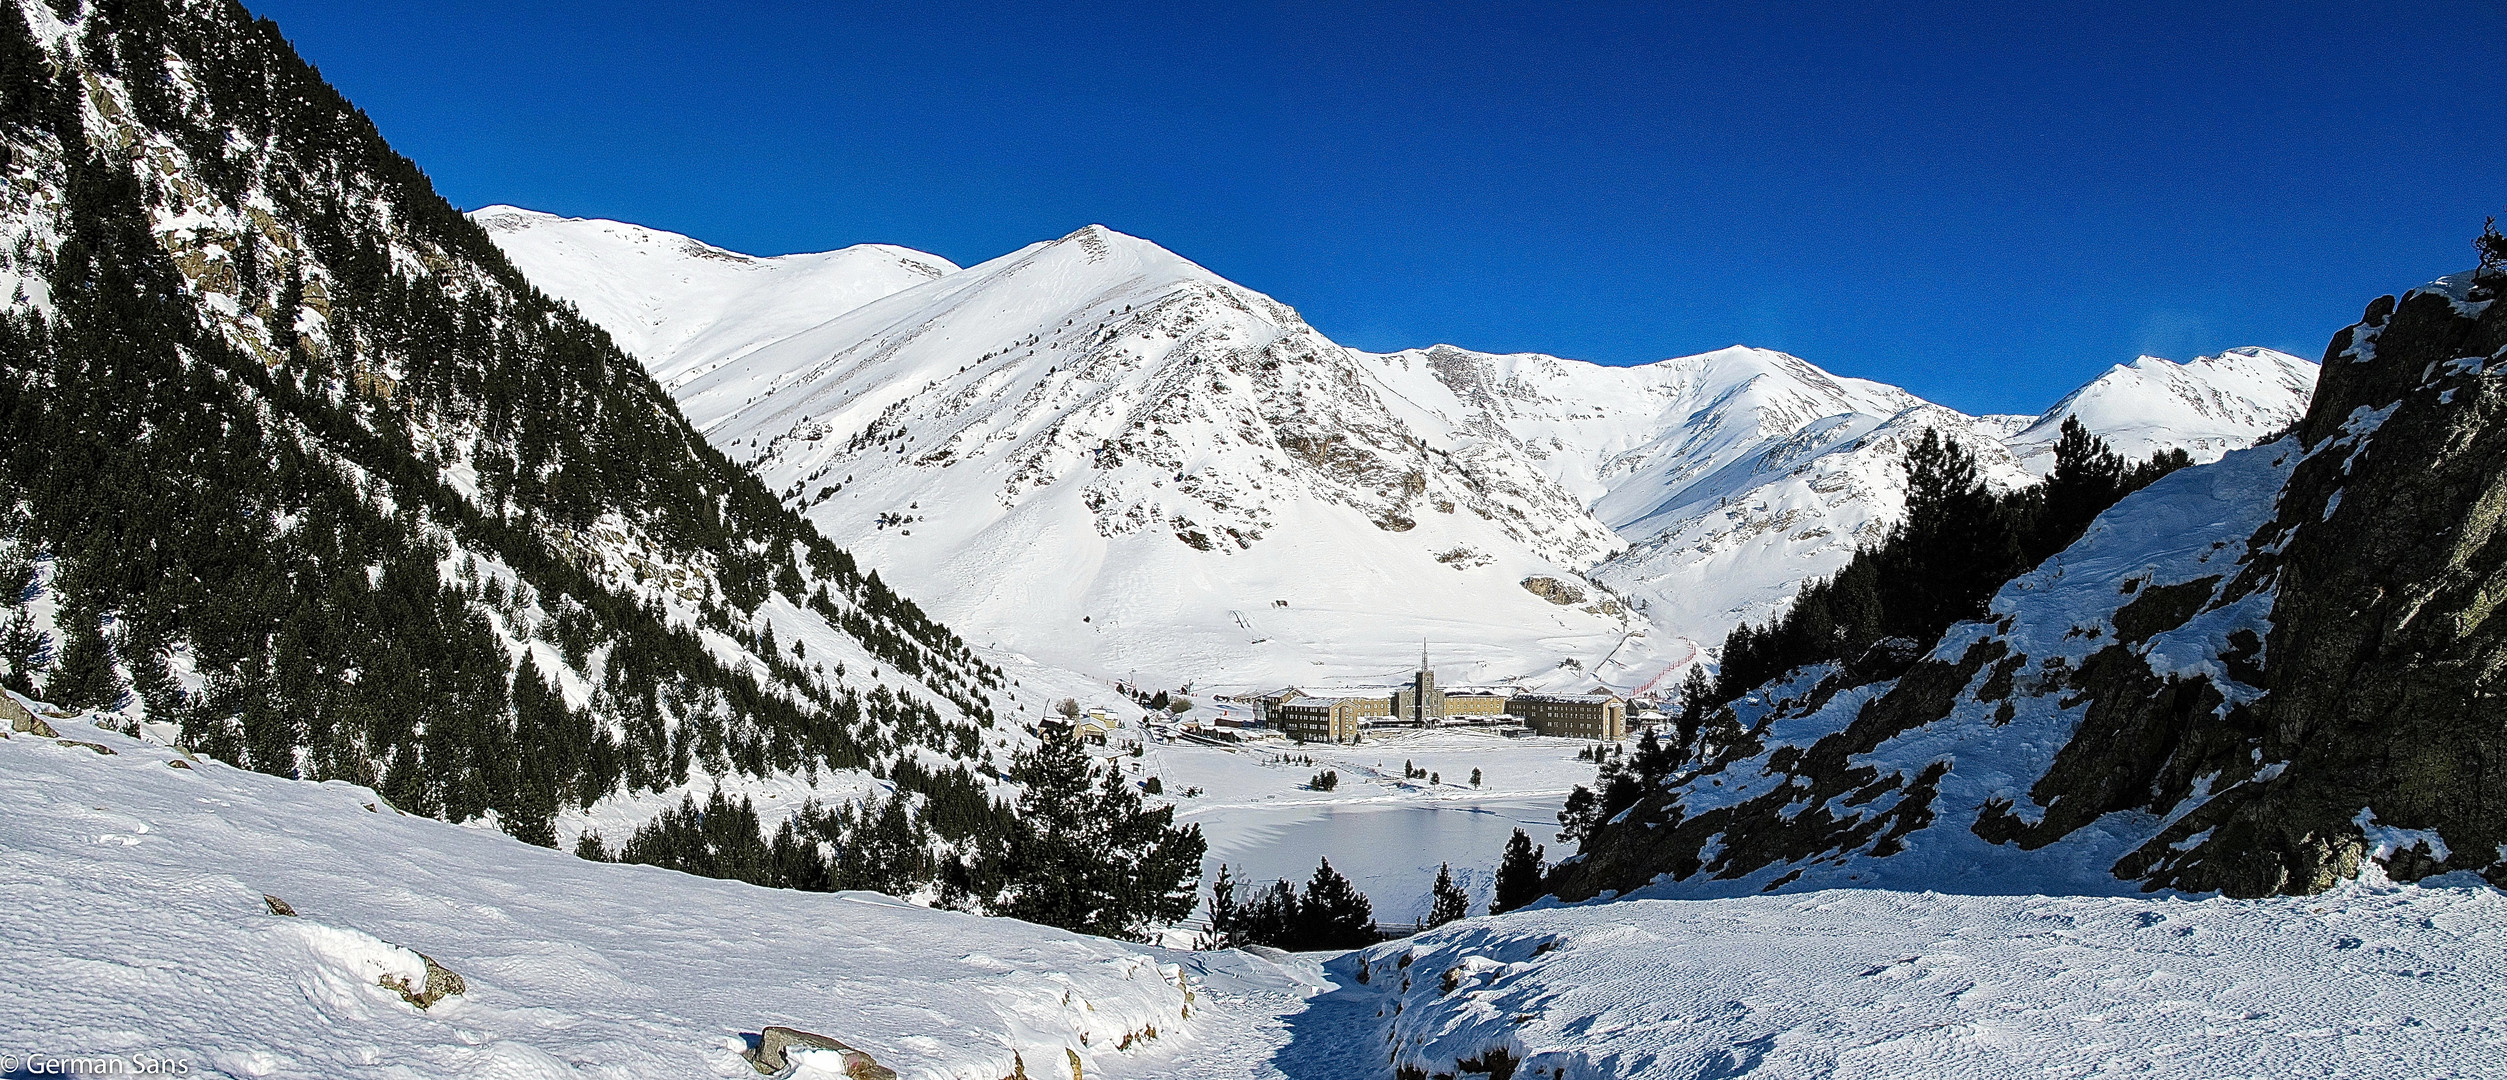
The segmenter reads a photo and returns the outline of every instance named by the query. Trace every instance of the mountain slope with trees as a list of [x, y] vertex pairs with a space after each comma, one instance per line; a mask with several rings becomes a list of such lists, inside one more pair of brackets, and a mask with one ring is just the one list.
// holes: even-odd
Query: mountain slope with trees
[[540, 293], [264, 21], [229, 0], [0, 0], [0, 289], [10, 290], [0, 336], [0, 683], [267, 773], [370, 784], [401, 809], [457, 821], [487, 818], [521, 838], [557, 845], [586, 808], [618, 794], [704, 787], [720, 777], [879, 778], [925, 815], [935, 795], [988, 812], [1013, 688], [961, 640], [816, 531], [693, 431], [664, 392], [600, 330]]
[[[1678, 733], [1606, 765], [1600, 791], [1581, 793], [1563, 821], [1579, 851], [1549, 874], [1547, 889], [1571, 900], [1603, 895], [1693, 896], [1845, 885], [1998, 892], [2180, 889], [2250, 896], [2321, 891], [2374, 867], [2400, 881], [2464, 870], [2507, 881], [2495, 805], [2506, 796], [2480, 765], [2503, 751], [2489, 678], [2507, 651], [2489, 614], [2507, 577], [2496, 543], [2507, 442], [2507, 317], [2494, 298], [2507, 276], [2486, 269], [2375, 303], [2327, 349], [2323, 383], [2303, 420], [2283, 438], [2196, 469], [2126, 468], [2077, 438], [2035, 504], [2037, 526], [1978, 500], [1951, 454], [1924, 469], [1947, 483], [1930, 539], [1918, 514], [1894, 543], [1856, 557], [1872, 584], [1821, 582], [1769, 629], [1738, 631], [1724, 685], [1694, 687]], [[2032, 570], [1997, 585], [1995, 568], [2025, 565], [2031, 545], [2060, 549]], [[1901, 657], [1887, 647], [1891, 626], [1928, 644]]]

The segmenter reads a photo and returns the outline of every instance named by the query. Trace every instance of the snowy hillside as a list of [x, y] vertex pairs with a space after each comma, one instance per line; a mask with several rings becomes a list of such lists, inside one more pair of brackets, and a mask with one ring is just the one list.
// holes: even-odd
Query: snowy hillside
[[[864, 1051], [901, 1077], [990, 1080], [1007, 1075], [1100, 1077], [1111, 1063], [1169, 1076], [1206, 1028], [1176, 956], [1019, 922], [937, 911], [866, 893], [807, 894], [580, 859], [479, 829], [400, 814], [366, 787], [281, 780], [60, 719], [61, 741], [23, 733], [0, 740], [0, 872], [17, 885], [0, 924], [0, 1049], [189, 1061], [192, 1075], [303, 1077], [757, 1077], [739, 1055], [744, 1035], [776, 1023], [831, 1036]], [[462, 978], [467, 989], [420, 1010], [380, 980], [425, 984], [423, 956]], [[296, 917], [272, 915], [263, 895], [285, 901]]]
[[2180, 364], [2149, 356], [2116, 366], [2062, 400], [2010, 440], [2013, 450], [2033, 473], [2051, 469], [2053, 448], [2063, 419], [2075, 416], [2127, 458], [2139, 459], [2164, 449], [2184, 449], [2199, 464], [2287, 429], [2303, 416], [2318, 375], [2317, 364], [2268, 349], [2242, 348]]
[[2099, 798], [2047, 798], [2040, 780], [2072, 756], [2083, 688], [2142, 665], [2155, 673], [2116, 696], [2140, 700], [2160, 691], [2192, 713], [2254, 700], [2250, 666], [2274, 598], [2269, 587], [2224, 598], [2249, 538], [2269, 520], [2298, 452], [2287, 440], [2166, 476], [2102, 514], [2079, 542], [2001, 589], [1986, 620], [1959, 624], [1906, 677], [1842, 689], [1822, 683], [1834, 668], [1818, 666], [1734, 703], [1731, 722], [1707, 732], [1703, 760], [1669, 778], [1655, 826], [1616, 831], [1563, 868], [1571, 898], [1613, 890], [1663, 897], [1736, 896], [1777, 888], [1869, 887], [1997, 892], [2121, 893], [2139, 888], [2114, 870], [2118, 862], [2231, 783], [2220, 777], [2145, 782], [2170, 793], [2157, 813], [2129, 800], [2142, 789], [2095, 768]]
[[[0, 1069], [30, 1076], [53, 1058], [184, 1065], [190, 1075], [558, 1080], [761, 1076], [740, 1052], [768, 1024], [835, 1037], [908, 1080], [1197, 1078], [1395, 1080], [1395, 1063], [1437, 1074], [1511, 1057], [1520, 1076], [1621, 1080], [1714, 1076], [1936, 1075], [1963, 1079], [2102, 1070], [2210, 1078], [2331, 1073], [2369, 1061], [2384, 1075], [2476, 1075], [2500, 1043], [2507, 904], [2490, 888], [2354, 885], [2328, 896], [2271, 900], [1976, 896], [1858, 890], [1697, 902], [1629, 902], [1478, 918], [1341, 957], [1173, 952], [902, 904], [869, 893], [806, 894], [572, 858], [484, 830], [398, 814], [366, 787], [269, 778], [64, 719], [56, 737], [0, 737], [0, 874], [16, 885], [0, 916]], [[420, 1009], [385, 979], [424, 995], [430, 960], [464, 984]], [[846, 1075], [841, 1061], [801, 1059], [790, 1080]]]
[[[233, 3], [194, 0], [128, 7], [0, 3], [0, 65], [19, 74], [52, 66], [61, 79], [9, 80], [0, 97], [0, 247], [18, 284], [0, 306], [0, 413], [10, 417], [9, 453], [0, 454], [0, 683], [18, 692], [158, 726], [192, 750], [262, 771], [369, 784], [410, 812], [496, 825], [548, 845], [592, 820], [624, 828], [638, 809], [716, 776], [841, 797], [884, 783], [970, 788], [1020, 736], [993, 725], [1017, 700], [998, 670], [820, 536], [686, 422], [663, 389], [589, 325], [541, 294], [291, 48], [275, 26]], [[857, 258], [840, 253], [770, 266], [819, 297]]]
[[863, 304], [958, 269], [939, 256], [888, 245], [865, 244], [830, 252], [758, 258], [707, 245], [683, 236], [613, 221], [566, 218], [499, 204], [470, 214], [520, 264], [534, 267], [533, 284], [572, 303], [667, 387], [675, 387], [716, 364], [823, 322]]
[[[682, 236], [495, 208], [477, 213], [525, 273], [609, 327], [669, 383], [694, 421], [839, 541], [860, 550], [978, 640], [1098, 676], [1245, 685], [1386, 678], [1422, 637], [1460, 661], [1459, 678], [1657, 689], [1739, 620], [1765, 618], [1807, 577], [1831, 573], [1903, 514], [1900, 457], [1925, 427], [1939, 427], [1974, 450], [1996, 486], [2018, 485], [2046, 467], [2036, 437], [2075, 413], [2137, 455], [2175, 446], [2205, 461], [2279, 427], [2303, 408], [2315, 365], [2256, 349], [2181, 365], [2151, 359], [2110, 373], [2042, 417], [1968, 417], [1885, 385], [1833, 375], [1790, 355], [1741, 347], [1621, 369], [1537, 354], [1492, 355], [1446, 346], [1376, 355], [1337, 346], [1284, 307], [1146, 241], [1094, 227], [858, 305], [828, 304], [824, 321], [760, 346], [769, 325], [718, 309], [713, 286], [678, 285], [646, 264], [708, 261], [651, 252], [714, 251]], [[636, 344], [661, 317], [687, 345]], [[583, 235], [635, 237], [632, 254], [588, 241]], [[790, 308], [770, 324], [778, 332], [806, 318]]]
[[[1385, 943], [1332, 965], [1349, 983], [1313, 1007], [1355, 1030], [1337, 1059], [1339, 1076], [1381, 1075], [1384, 1048], [1414, 1076], [1495, 1074], [1486, 1065], [1506, 1060], [1517, 1077], [1803, 1080], [1832, 1077], [1932, 1077], [1944, 1080], [2161, 1075], [2187, 1080], [2308, 1076], [2475, 1076], [2495, 1071], [2494, 1047], [2507, 1037], [2499, 979], [2507, 973], [2507, 898], [2469, 881], [2445, 888], [2358, 884], [2321, 897], [2264, 900], [1954, 895], [1851, 890], [1699, 902], [1623, 902], [1471, 920], [1411, 941]], [[1304, 1063], [1293, 1041], [1280, 1058]]]

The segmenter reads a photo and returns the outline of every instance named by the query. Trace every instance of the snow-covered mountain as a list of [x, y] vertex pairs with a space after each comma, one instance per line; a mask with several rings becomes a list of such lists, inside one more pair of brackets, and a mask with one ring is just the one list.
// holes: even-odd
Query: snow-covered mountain
[[[980, 782], [1024, 735], [997, 718], [1019, 706], [1008, 677], [822, 537], [683, 419], [665, 390], [586, 322], [545, 297], [263, 19], [226, 0], [139, 5], [0, 4], [0, 295], [0, 402], [14, 450], [0, 465], [0, 685], [70, 708], [99, 708], [211, 756], [267, 772], [372, 785], [400, 808], [457, 822], [488, 821], [543, 845], [567, 841], [591, 818], [631, 831], [638, 815], [729, 780], [844, 803], [868, 791]], [[767, 312], [854, 302], [884, 286], [870, 270], [928, 280], [887, 255], [842, 253], [792, 260], [690, 259], [772, 280], [720, 305], [706, 322], [773, 329]], [[684, 307], [688, 282], [729, 280], [682, 273], [663, 284]], [[612, 236], [603, 265], [631, 266]]]
[[2317, 364], [2266, 348], [2241, 348], [2180, 364], [2147, 355], [2114, 367], [2066, 397], [2010, 440], [2013, 449], [2034, 473], [2051, 469], [2053, 448], [2063, 419], [2075, 416], [2127, 457], [2140, 458], [2165, 449], [2184, 449], [2199, 462], [2207, 462], [2287, 429], [2303, 416], [2317, 378]]
[[2329, 344], [2324, 379], [2305, 414], [2276, 440], [2161, 477], [2100, 513], [2077, 542], [2003, 584], [1980, 619], [1950, 625], [1920, 660], [1897, 672], [1814, 661], [1740, 693], [1695, 721], [1695, 737], [1664, 752], [1548, 881], [1556, 895], [1722, 896], [1829, 887], [2080, 893], [2168, 889], [2245, 896], [2319, 892], [2371, 873], [2408, 881], [2467, 874], [2507, 882], [2507, 833], [2494, 813], [2501, 726], [2489, 676], [2507, 654], [2507, 635], [2489, 615], [2506, 573], [2496, 553], [2502, 461], [2506, 461], [2507, 313], [2495, 300], [2507, 276], [2451, 276], [2404, 295], [2381, 297]]
[[941, 257], [889, 245], [865, 244], [829, 252], [761, 258], [733, 252], [679, 235], [613, 221], [565, 218], [500, 204], [475, 211], [469, 217], [491, 233], [516, 263], [535, 267], [532, 281], [544, 290], [571, 302], [667, 387], [675, 387], [715, 364], [806, 329], [860, 305], [955, 271], [959, 267]]
[[726, 303], [719, 267], [741, 257], [668, 233], [496, 207], [474, 213], [527, 276], [604, 326], [670, 386], [692, 421], [838, 541], [861, 552], [982, 642], [1093, 674], [1238, 685], [1383, 677], [1424, 637], [1435, 643], [1448, 678], [1658, 688], [1739, 620], [1765, 618], [1806, 578], [1832, 572], [1903, 513], [1900, 456], [1925, 427], [1938, 427], [1976, 452], [1995, 485], [2019, 485], [2050, 466], [2051, 434], [2073, 414], [2135, 456], [2178, 447], [2206, 461], [2287, 424], [2303, 410], [2316, 365], [2257, 348], [2181, 364], [2148, 358], [2110, 372], [2039, 417], [1969, 417], [1888, 385], [1834, 375], [1791, 355], [1739, 346], [1630, 368], [1536, 354], [1492, 355], [1443, 345], [1380, 355], [1338, 346], [1282, 305], [1146, 241], [1094, 226], [971, 268], [905, 281], [947, 261], [888, 247], [829, 254], [818, 308], [800, 290], [771, 287], [772, 303]]

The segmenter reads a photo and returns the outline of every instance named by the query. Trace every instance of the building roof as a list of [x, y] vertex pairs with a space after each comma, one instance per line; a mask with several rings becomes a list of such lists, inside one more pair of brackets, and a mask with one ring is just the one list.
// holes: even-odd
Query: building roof
[[1584, 704], [1601, 704], [1621, 700], [1616, 695], [1608, 694], [1517, 694], [1513, 698], [1538, 702]]

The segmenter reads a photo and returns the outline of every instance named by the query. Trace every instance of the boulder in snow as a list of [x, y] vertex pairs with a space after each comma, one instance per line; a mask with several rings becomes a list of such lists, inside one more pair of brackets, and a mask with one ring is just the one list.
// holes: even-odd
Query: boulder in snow
[[760, 1073], [775, 1075], [807, 1071], [822, 1054], [834, 1057], [841, 1067], [841, 1075], [856, 1080], [895, 1080], [897, 1074], [876, 1062], [870, 1055], [830, 1037], [783, 1026], [767, 1026], [761, 1032], [758, 1046], [746, 1056]]

